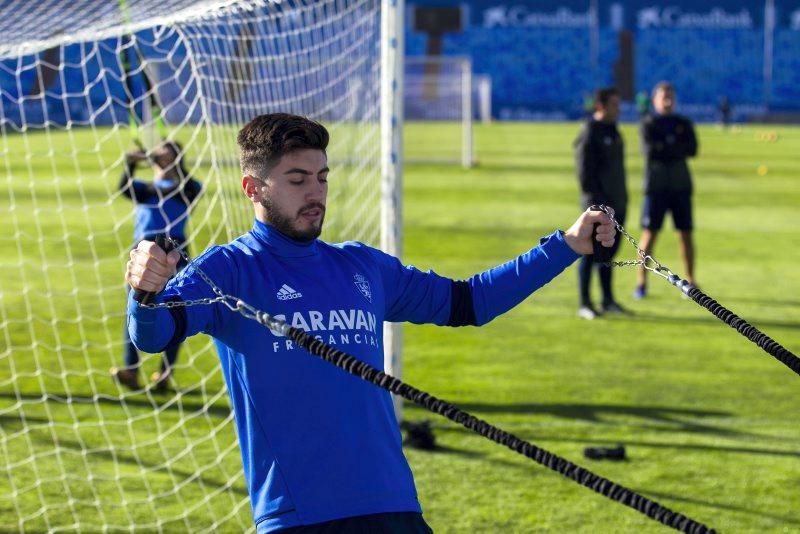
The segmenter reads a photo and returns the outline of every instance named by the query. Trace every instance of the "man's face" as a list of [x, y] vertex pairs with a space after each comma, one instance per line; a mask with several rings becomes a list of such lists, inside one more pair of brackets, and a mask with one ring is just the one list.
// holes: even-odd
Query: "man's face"
[[605, 105], [599, 105], [597, 115], [600, 120], [611, 123], [616, 122], [619, 116], [620, 108], [620, 97], [617, 95], [611, 95]]
[[171, 148], [167, 145], [162, 143], [156, 146], [149, 154], [149, 158], [154, 167], [156, 174], [166, 171], [170, 171], [174, 170], [176, 157]]
[[612, 95], [608, 100], [608, 102], [605, 108], [606, 114], [606, 119], [610, 122], [616, 122], [619, 116], [620, 110], [620, 97], [616, 95]]
[[163, 144], [162, 144], [155, 147], [150, 153], [150, 160], [156, 165], [164, 169], [170, 166], [175, 160], [175, 155], [169, 147]]
[[653, 97], [653, 105], [655, 110], [658, 114], [665, 115], [671, 114], [673, 112], [676, 98], [674, 89], [668, 88], [660, 88], [655, 93]]
[[327, 158], [324, 151], [315, 149], [302, 149], [284, 155], [262, 183], [262, 191], [259, 199], [255, 199], [264, 209], [265, 222], [269, 223], [285, 235], [299, 241], [308, 241], [317, 238], [321, 233], [325, 214], [328, 185], [327, 180], [328, 173]]

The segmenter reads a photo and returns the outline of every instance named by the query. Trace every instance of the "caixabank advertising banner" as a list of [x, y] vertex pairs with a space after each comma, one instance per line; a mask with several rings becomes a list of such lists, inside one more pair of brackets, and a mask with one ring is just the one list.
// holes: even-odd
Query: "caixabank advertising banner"
[[[408, 3], [407, 54], [412, 55], [450, 54], [471, 56], [475, 73], [491, 77], [494, 116], [503, 119], [571, 118], [582, 114], [585, 97], [598, 87], [614, 84], [631, 104], [638, 93], [647, 92], [659, 81], [670, 80], [679, 89], [683, 111], [701, 120], [713, 118], [722, 99], [732, 104], [740, 118], [758, 117], [773, 111], [800, 110], [800, 74], [800, 1], [780, 1], [716, 0], [702, 3], [685, 0], [662, 2], [635, 0], [622, 2], [604, 1], [522, 1], [477, 0], [469, 2], [433, 0]], [[451, 21], [445, 26], [435, 24], [445, 14]]]

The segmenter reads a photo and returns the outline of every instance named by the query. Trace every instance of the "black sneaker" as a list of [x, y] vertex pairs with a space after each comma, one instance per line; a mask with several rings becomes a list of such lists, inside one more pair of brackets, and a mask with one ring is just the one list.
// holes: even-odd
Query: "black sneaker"
[[615, 301], [610, 301], [602, 304], [602, 309], [604, 313], [615, 314], [626, 314], [630, 313]]
[[626, 460], [626, 453], [624, 445], [617, 445], [617, 447], [588, 447], [584, 449], [584, 456], [589, 459], [598, 460], [606, 459], [611, 460]]

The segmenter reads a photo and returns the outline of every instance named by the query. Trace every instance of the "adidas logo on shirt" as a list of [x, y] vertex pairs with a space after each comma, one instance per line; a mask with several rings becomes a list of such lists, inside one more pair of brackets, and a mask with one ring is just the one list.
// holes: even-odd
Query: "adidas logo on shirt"
[[284, 283], [278, 291], [276, 295], [279, 300], [283, 301], [301, 298], [302, 294]]

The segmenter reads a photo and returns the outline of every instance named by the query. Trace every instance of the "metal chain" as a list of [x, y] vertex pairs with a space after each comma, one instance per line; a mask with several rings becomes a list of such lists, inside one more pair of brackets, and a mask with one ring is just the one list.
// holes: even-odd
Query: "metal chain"
[[602, 262], [603, 265], [620, 267], [631, 266], [641, 266], [645, 269], [653, 273], [666, 279], [667, 281], [681, 289], [685, 294], [693, 286], [687, 281], [682, 279], [667, 267], [663, 265], [650, 255], [640, 248], [638, 243], [624, 228], [615, 218], [613, 210], [606, 205], [600, 204], [598, 205], [593, 205], [588, 209], [604, 212], [612, 221], [618, 233], [625, 237], [630, 244], [635, 248], [640, 259], [616, 261]]
[[[252, 319], [275, 332], [285, 336], [290, 326], [286, 322], [254, 307], [235, 296], [224, 293], [202, 269], [194, 264], [195, 271], [217, 296], [191, 300], [170, 301], [159, 303], [149, 303], [140, 306], [152, 309], [161, 308], [172, 308], [221, 303], [232, 311], [237, 312], [248, 319]], [[188, 264], [191, 261], [185, 249], [177, 246], [177, 242], [170, 237], [166, 237], [167, 240]]]
[[[248, 319], [252, 319], [277, 332], [282, 331], [289, 326], [283, 321], [274, 318], [268, 314], [255, 308], [235, 296], [225, 294], [201, 268], [193, 266], [197, 273], [208, 285], [217, 296], [185, 301], [174, 301], [145, 304], [146, 308], [170, 308], [221, 303], [231, 310], [238, 312]], [[591, 210], [602, 211], [610, 218], [618, 233], [625, 237], [628, 242], [635, 248], [640, 259], [603, 262], [603, 265], [620, 267], [631, 266], [641, 266], [666, 280], [688, 294], [692, 286], [688, 281], [684, 280], [639, 247], [638, 243], [615, 218], [613, 210], [604, 204], [590, 206]], [[166, 237], [187, 263], [191, 261], [185, 249], [179, 246], [171, 237]]]
[[[150, 309], [184, 307], [221, 303], [231, 310], [239, 313], [246, 318], [254, 320], [276, 332], [285, 335], [285, 330], [290, 327], [283, 320], [274, 318], [267, 313], [257, 309], [235, 296], [225, 294], [201, 268], [194, 266], [195, 271], [217, 296], [185, 301], [171, 301], [160, 303], [151, 303], [142, 305]], [[640, 259], [603, 262], [603, 265], [620, 267], [629, 266], [642, 266], [646, 269], [664, 278], [673, 285], [677, 286], [686, 294], [692, 286], [688, 281], [684, 280], [639, 247], [638, 243], [615, 218], [613, 210], [604, 204], [590, 206], [590, 209], [604, 212], [611, 219], [617, 231], [635, 248]], [[191, 261], [184, 247], [180, 247], [171, 237], [166, 237], [167, 241], [178, 251], [187, 264]]]
[[[487, 423], [474, 416], [384, 373], [349, 355], [320, 342], [314, 341], [303, 330], [293, 328], [286, 322], [257, 309], [238, 298], [224, 293], [199, 267], [194, 266], [195, 271], [210, 287], [217, 297], [183, 301], [173, 301], [157, 304], [145, 304], [149, 308], [166, 308], [204, 304], [222, 303], [231, 310], [240, 313], [243, 317], [254, 320], [277, 334], [293, 339], [312, 354], [319, 356], [346, 371], [443, 416], [493, 441], [509, 448], [608, 498], [631, 507], [650, 518], [678, 530], [694, 533], [714, 533], [713, 529], [688, 517], [673, 511], [630, 490], [534, 445]], [[370, 378], [345, 362], [328, 359], [333, 355], [347, 358], [351, 362], [357, 362], [362, 369], [376, 373]], [[636, 247], [635, 243], [603, 205], [602, 210], [610, 216], [617, 226]], [[187, 263], [190, 259], [184, 250], [178, 250]], [[300, 342], [304, 340], [312, 342], [312, 347]], [[327, 352], [319, 352], [313, 345], [317, 345]], [[167, 238], [174, 246], [174, 241]]]

